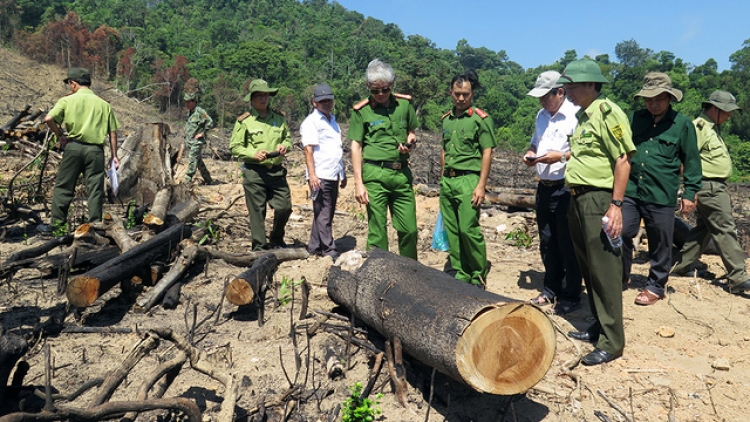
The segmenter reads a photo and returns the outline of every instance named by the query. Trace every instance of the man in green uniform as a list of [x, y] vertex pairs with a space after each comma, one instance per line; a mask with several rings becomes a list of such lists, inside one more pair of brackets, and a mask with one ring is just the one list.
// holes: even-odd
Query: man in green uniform
[[443, 150], [441, 158], [443, 173], [440, 195], [440, 207], [450, 246], [450, 263], [458, 280], [485, 287], [488, 270], [485, 241], [479, 222], [480, 206], [484, 202], [486, 181], [489, 175], [492, 158], [492, 149], [497, 145], [492, 119], [481, 109], [471, 107], [474, 91], [479, 85], [476, 73], [470, 70], [463, 74], [455, 76], [451, 82], [450, 93], [454, 108], [442, 117], [443, 123]]
[[737, 238], [732, 208], [726, 182], [732, 173], [732, 164], [728, 149], [721, 135], [721, 125], [729, 119], [735, 110], [741, 110], [734, 96], [728, 92], [717, 90], [710, 95], [708, 100], [702, 103], [703, 113], [693, 121], [696, 130], [702, 166], [703, 184], [697, 195], [697, 224], [690, 232], [681, 252], [673, 272], [680, 274], [686, 273], [700, 257], [708, 244], [710, 239], [714, 240], [727, 272], [729, 293], [741, 295], [750, 290], [750, 278], [745, 269], [744, 252]]
[[185, 146], [188, 156], [188, 162], [187, 171], [185, 175], [185, 183], [190, 183], [197, 170], [201, 173], [205, 184], [212, 184], [212, 179], [202, 157], [202, 152], [206, 142], [206, 133], [213, 125], [213, 120], [202, 107], [197, 106], [197, 94], [193, 93], [185, 93], [184, 97], [185, 105], [188, 110], [185, 128]]
[[366, 82], [372, 96], [354, 105], [348, 135], [351, 140], [352, 163], [355, 182], [355, 197], [359, 203], [367, 206], [369, 228], [367, 246], [388, 250], [387, 227], [387, 212], [389, 208], [393, 226], [398, 233], [399, 254], [417, 260], [417, 239], [416, 204], [412, 185], [413, 177], [408, 165], [409, 153], [416, 143], [415, 129], [418, 125], [414, 108], [410, 103], [411, 96], [392, 93], [396, 75], [390, 65], [377, 59], [369, 63], [366, 73]]
[[[622, 355], [625, 343], [622, 310], [622, 264], [620, 248], [613, 248], [607, 237], [619, 238], [622, 227], [622, 217], [621, 208], [630, 170], [630, 157], [635, 151], [627, 117], [618, 106], [605, 98], [600, 93], [602, 84], [609, 82], [602, 74], [598, 65], [593, 60], [577, 60], [568, 64], [559, 80], [564, 85], [568, 97], [572, 103], [581, 107], [578, 113], [578, 123], [570, 140], [570, 158], [567, 163], [565, 181], [572, 195], [569, 212], [570, 229], [577, 258], [588, 294], [591, 311], [596, 322], [586, 330], [568, 333], [573, 338], [594, 343], [596, 348], [581, 359], [584, 365], [595, 365], [608, 362]], [[606, 232], [603, 228], [603, 217], [607, 217]]]
[[[244, 185], [246, 204], [249, 212], [253, 251], [257, 251], [274, 247], [284, 247], [285, 226], [291, 214], [291, 194], [286, 178], [286, 169], [281, 165], [285, 154], [292, 148], [291, 139], [285, 118], [281, 113], [269, 107], [270, 97], [277, 94], [279, 88], [270, 88], [267, 82], [257, 78], [251, 82], [245, 101], [250, 101], [251, 109], [239, 117], [234, 127], [230, 142], [230, 150], [243, 164]], [[265, 228], [266, 207], [268, 203], [274, 210], [273, 226], [267, 242]]]
[[[105, 165], [104, 152], [103, 148], [105, 139], [108, 139], [112, 157], [112, 163], [116, 168], [120, 166], [117, 156], [117, 130], [120, 126], [109, 104], [98, 96], [90, 89], [91, 81], [90, 71], [83, 68], [70, 68], [64, 81], [72, 92], [59, 100], [45, 118], [45, 122], [58, 139], [63, 155], [56, 178], [51, 207], [51, 225], [43, 224], [38, 227], [40, 232], [51, 233], [57, 228], [67, 228], [68, 209], [73, 198], [77, 178], [82, 173], [84, 177], [88, 198], [89, 222], [102, 221]], [[63, 134], [61, 126], [64, 126], [67, 133]]]
[[683, 96], [681, 91], [673, 87], [669, 75], [659, 72], [651, 72], [644, 76], [643, 87], [635, 96], [644, 98], [646, 108], [633, 113], [630, 117], [633, 141], [638, 150], [632, 159], [632, 165], [622, 210], [623, 218], [623, 284], [628, 284], [630, 277], [634, 250], [633, 239], [640, 229], [640, 222], [643, 218], [647, 235], [650, 266], [646, 287], [636, 297], [635, 304], [645, 306], [652, 305], [664, 297], [669, 272], [672, 265], [672, 248], [677, 197], [680, 182], [684, 177], [684, 192], [679, 206], [684, 216], [695, 210], [695, 195], [701, 187], [701, 168], [694, 127], [688, 118], [672, 109], [671, 101], [679, 102]]

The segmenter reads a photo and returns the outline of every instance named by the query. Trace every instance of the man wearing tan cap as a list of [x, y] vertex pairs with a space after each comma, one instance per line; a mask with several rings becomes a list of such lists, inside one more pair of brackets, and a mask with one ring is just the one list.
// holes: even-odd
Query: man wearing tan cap
[[745, 269], [744, 252], [737, 238], [732, 208], [726, 182], [732, 173], [732, 164], [728, 149], [721, 135], [721, 125], [729, 119], [734, 111], [742, 109], [736, 104], [736, 98], [727, 91], [717, 90], [710, 95], [708, 100], [702, 103], [703, 110], [701, 115], [693, 121], [696, 131], [701, 160], [703, 179], [702, 189], [697, 193], [697, 225], [691, 230], [678, 258], [673, 273], [686, 274], [700, 257], [708, 243], [710, 237], [716, 245], [727, 271], [727, 287], [730, 293], [741, 295], [750, 290], [750, 277]]
[[633, 113], [630, 118], [633, 141], [637, 150], [631, 160], [632, 164], [622, 209], [623, 219], [623, 283], [627, 284], [630, 278], [633, 256], [633, 239], [639, 231], [641, 218], [645, 225], [648, 241], [650, 268], [645, 288], [636, 297], [635, 304], [646, 306], [651, 305], [663, 298], [672, 262], [672, 244], [677, 196], [682, 174], [684, 178], [684, 191], [680, 204], [680, 210], [684, 216], [695, 210], [695, 197], [701, 186], [701, 167], [694, 126], [688, 118], [672, 109], [671, 101], [679, 102], [684, 94], [673, 86], [668, 75], [658, 72], [651, 72], [644, 77], [642, 89], [633, 97], [643, 97], [646, 108]]
[[542, 306], [554, 303], [553, 312], [560, 315], [574, 311], [580, 307], [582, 284], [582, 278], [576, 258], [569, 229], [568, 210], [570, 199], [570, 191], [565, 185], [564, 175], [567, 160], [570, 153], [569, 139], [577, 124], [576, 112], [580, 109], [565, 98], [565, 90], [558, 81], [561, 73], [551, 70], [543, 72], [539, 75], [533, 88], [527, 95], [538, 98], [541, 108], [536, 117], [535, 130], [528, 149], [522, 160], [528, 166], [534, 166], [539, 180], [536, 195], [537, 224], [540, 237], [540, 251], [545, 269], [545, 273], [542, 292], [531, 303]]

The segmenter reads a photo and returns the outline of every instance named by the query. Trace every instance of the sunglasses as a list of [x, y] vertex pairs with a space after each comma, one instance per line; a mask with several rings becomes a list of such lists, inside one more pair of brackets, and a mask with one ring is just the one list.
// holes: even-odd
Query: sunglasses
[[384, 87], [386, 88], [374, 89], [370, 89], [369, 92], [373, 95], [385, 94], [390, 93], [392, 88], [390, 87]]

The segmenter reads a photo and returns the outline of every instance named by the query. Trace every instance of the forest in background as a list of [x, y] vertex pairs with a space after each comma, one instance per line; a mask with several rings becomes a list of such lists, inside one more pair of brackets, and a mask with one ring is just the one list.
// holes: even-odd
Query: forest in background
[[[367, 96], [363, 73], [369, 61], [378, 57], [392, 64], [397, 74], [396, 91], [411, 94], [423, 129], [435, 131], [440, 128], [440, 118], [450, 107], [447, 87], [452, 76], [469, 68], [476, 69], [482, 86], [474, 103], [492, 115], [502, 147], [522, 152], [527, 146], [539, 106], [537, 99], [525, 96], [540, 72], [550, 69], [561, 71], [570, 61], [582, 58], [572, 48], [555, 62], [526, 69], [510, 59], [504, 50], [494, 51], [458, 39], [455, 50], [439, 49], [432, 41], [419, 35], [406, 36], [397, 25], [385, 23], [324, 0], [0, 0], [0, 42], [40, 62], [57, 64], [63, 67], [88, 67], [97, 78], [111, 81], [121, 92], [153, 104], [163, 112], [178, 115], [182, 108], [182, 92], [200, 90], [202, 104], [221, 126], [228, 127], [248, 106], [242, 101], [250, 81], [260, 77], [281, 90], [271, 105], [283, 111], [295, 127], [309, 112], [313, 85], [328, 82], [336, 95], [338, 120], [346, 122], [352, 105]], [[725, 89], [736, 95], [740, 106], [747, 109], [750, 89], [750, 38], [729, 59], [732, 68], [719, 72], [717, 61], [709, 57], [704, 64], [687, 63], [668, 51], [655, 51], [630, 38], [615, 45], [615, 58], [605, 54], [590, 58], [598, 62], [611, 84], [605, 84], [603, 92], [628, 113], [644, 106], [632, 97], [640, 88], [643, 76], [650, 71], [665, 71], [685, 96], [674, 108], [691, 118], [699, 114], [702, 102], [714, 89]], [[731, 151], [735, 167], [734, 181], [750, 181], [750, 114], [737, 112], [722, 129]]]

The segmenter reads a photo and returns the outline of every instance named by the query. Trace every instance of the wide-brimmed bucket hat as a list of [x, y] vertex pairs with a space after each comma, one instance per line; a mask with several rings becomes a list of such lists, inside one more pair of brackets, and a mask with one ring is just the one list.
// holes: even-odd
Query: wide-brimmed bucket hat
[[736, 98], [730, 93], [726, 91], [720, 90], [715, 90], [709, 97], [707, 101], [702, 102], [702, 107], [706, 109], [708, 105], [712, 105], [723, 111], [727, 112], [731, 112], [737, 110], [743, 110], [736, 104]]
[[592, 60], [587, 59], [571, 61], [566, 67], [558, 81], [560, 84], [586, 82], [605, 83], [609, 83], [609, 80], [604, 77], [598, 64]]
[[249, 93], [244, 97], [244, 101], [249, 102], [253, 94], [257, 92], [265, 93], [269, 93], [271, 96], [275, 96], [278, 92], [279, 88], [271, 88], [265, 80], [261, 79], [255, 79], [250, 83], [249, 88]]
[[671, 79], [667, 74], [659, 72], [650, 72], [645, 75], [642, 88], [638, 93], [634, 95], [634, 100], [638, 97], [651, 98], [655, 97], [665, 92], [667, 93], [678, 102], [683, 98], [683, 92], [673, 87]]

